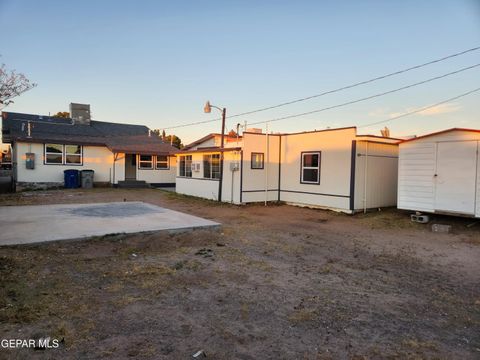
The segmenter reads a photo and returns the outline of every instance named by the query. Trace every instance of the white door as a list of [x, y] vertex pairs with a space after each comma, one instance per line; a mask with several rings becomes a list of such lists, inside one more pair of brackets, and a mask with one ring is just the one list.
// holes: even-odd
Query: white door
[[435, 198], [435, 209], [440, 211], [455, 212], [474, 215], [475, 211], [475, 188], [477, 160], [477, 141], [465, 141], [463, 142], [448, 142], [438, 143], [437, 148], [437, 158]]

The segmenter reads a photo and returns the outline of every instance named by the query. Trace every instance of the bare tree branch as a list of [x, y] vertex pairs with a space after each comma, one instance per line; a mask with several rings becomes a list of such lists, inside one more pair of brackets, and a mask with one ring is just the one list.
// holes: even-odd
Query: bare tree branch
[[18, 73], [14, 70], [7, 70], [6, 65], [2, 63], [0, 67], [0, 106], [5, 107], [14, 102], [12, 99], [20, 95], [36, 86], [38, 84], [32, 83], [23, 73]]

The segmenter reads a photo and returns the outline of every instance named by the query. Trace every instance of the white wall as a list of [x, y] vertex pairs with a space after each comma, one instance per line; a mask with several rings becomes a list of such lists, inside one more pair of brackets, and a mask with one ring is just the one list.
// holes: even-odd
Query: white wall
[[395, 206], [397, 202], [398, 157], [398, 146], [375, 142], [361, 141], [357, 141], [356, 146], [356, 170], [355, 175], [354, 208], [356, 210], [384, 207]]
[[[240, 167], [241, 151], [229, 151], [224, 153], [224, 169], [223, 173], [222, 194], [222, 201], [227, 202], [231, 202], [236, 204], [240, 204]], [[238, 164], [238, 170], [233, 172], [231, 171], [230, 166], [231, 163], [235, 163]]]
[[[436, 157], [436, 147], [439, 142], [464, 141], [480, 140], [480, 133], [458, 130], [445, 133], [439, 134], [401, 143], [399, 149], [398, 197], [398, 208], [408, 210], [431, 212], [435, 212], [435, 185]], [[476, 216], [480, 216], [480, 186], [479, 175], [477, 175], [477, 193], [476, 206], [477, 212]], [[477, 158], [477, 171], [480, 163]]]
[[[136, 179], [141, 181], [145, 181], [148, 183], [175, 183], [176, 173], [177, 172], [176, 165], [176, 156], [169, 156], [169, 169], [138, 169], [138, 164], [137, 166], [136, 175]], [[137, 165], [139, 162], [137, 158]], [[152, 165], [155, 167], [155, 164]]]
[[219, 180], [210, 180], [199, 178], [194, 178], [176, 177], [176, 192], [182, 194], [200, 197], [207, 199], [214, 200], [218, 200], [218, 192]]
[[[266, 200], [266, 184], [268, 191], [268, 201], [278, 201], [278, 194], [279, 154], [279, 148], [280, 136], [276, 135], [268, 136], [269, 151], [267, 151], [267, 140], [265, 134], [244, 133], [243, 144], [243, 168], [242, 191], [242, 202], [261, 202]], [[264, 169], [251, 169], [251, 157], [252, 153], [264, 153]]]
[[[350, 192], [351, 158], [352, 141], [356, 135], [356, 130], [351, 128], [326, 131], [295, 134], [282, 137], [281, 194], [281, 200], [287, 202], [336, 209], [349, 212], [350, 204], [349, 196]], [[320, 184], [300, 184], [301, 160], [301, 152], [321, 151]]]
[[[95, 182], [110, 182], [112, 177], [113, 161], [113, 154], [106, 147], [94, 146], [83, 146], [83, 165], [48, 165], [44, 164], [44, 144], [16, 143], [15, 149], [17, 153], [17, 182], [48, 182], [59, 183], [64, 181], [64, 175], [63, 171], [67, 169], [90, 170], [95, 170], [94, 179]], [[35, 153], [35, 169], [26, 169], [26, 152]]]
[[[212, 200], [218, 200], [219, 179], [207, 179], [203, 178], [203, 156], [207, 154], [215, 154], [215, 152], [194, 152], [189, 154], [187, 153], [184, 155], [192, 155], [192, 163], [200, 163], [200, 171], [192, 171], [192, 178], [180, 177], [178, 167], [177, 167], [176, 190], [177, 193], [201, 197]], [[224, 165], [222, 191], [222, 202], [231, 202], [233, 198], [233, 203], [240, 204], [240, 171], [233, 172], [233, 178], [230, 169], [230, 163], [235, 162], [240, 162], [240, 151], [228, 151], [224, 153]], [[232, 178], [234, 189], [232, 198]], [[176, 160], [179, 161], [179, 155]]]
[[478, 142], [477, 153], [477, 178], [476, 197], [476, 208], [475, 217], [479, 217], [480, 219], [480, 141]]

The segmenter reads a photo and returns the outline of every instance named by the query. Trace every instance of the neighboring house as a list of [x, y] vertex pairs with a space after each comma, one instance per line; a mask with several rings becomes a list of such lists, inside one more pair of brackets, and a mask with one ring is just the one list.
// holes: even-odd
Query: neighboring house
[[480, 217], [480, 157], [479, 153], [480, 135], [480, 130], [454, 128], [403, 141], [399, 144], [399, 173], [398, 208], [423, 212], [442, 213], [475, 217]]
[[[220, 147], [221, 143], [221, 134], [217, 133], [211, 133], [200, 139], [194, 142], [183, 147], [182, 150], [196, 150], [215, 147]], [[238, 147], [242, 140], [242, 136], [234, 136], [224, 135], [224, 147]]]
[[89, 118], [89, 105], [71, 104], [72, 118], [64, 118], [8, 112], [2, 112], [2, 135], [3, 142], [11, 144], [15, 183], [20, 187], [43, 187], [58, 186], [63, 184], [64, 169], [94, 170], [94, 182], [122, 186], [141, 186], [147, 184], [162, 186], [175, 186], [176, 162], [174, 153], [179, 150], [164, 142], [145, 126], [96, 121]]
[[177, 153], [178, 170], [175, 189], [180, 193], [238, 204], [268, 201], [282, 201], [297, 205], [327, 208], [350, 213], [360, 210], [396, 205], [397, 191], [398, 139], [357, 135], [355, 127], [344, 128], [289, 134], [263, 134], [257, 129], [244, 132], [238, 140], [230, 138], [223, 149], [224, 160], [223, 177], [220, 176], [221, 150], [218, 145], [211, 146], [212, 134], [189, 145]]

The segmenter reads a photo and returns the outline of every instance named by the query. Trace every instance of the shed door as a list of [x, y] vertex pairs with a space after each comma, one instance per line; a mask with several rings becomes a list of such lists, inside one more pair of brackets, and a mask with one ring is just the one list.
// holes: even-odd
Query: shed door
[[473, 215], [475, 211], [475, 189], [477, 158], [477, 141], [466, 141], [464, 142], [450, 142], [438, 143], [437, 148], [437, 165], [436, 178], [435, 201], [435, 209], [441, 211], [452, 212], [456, 212]]

